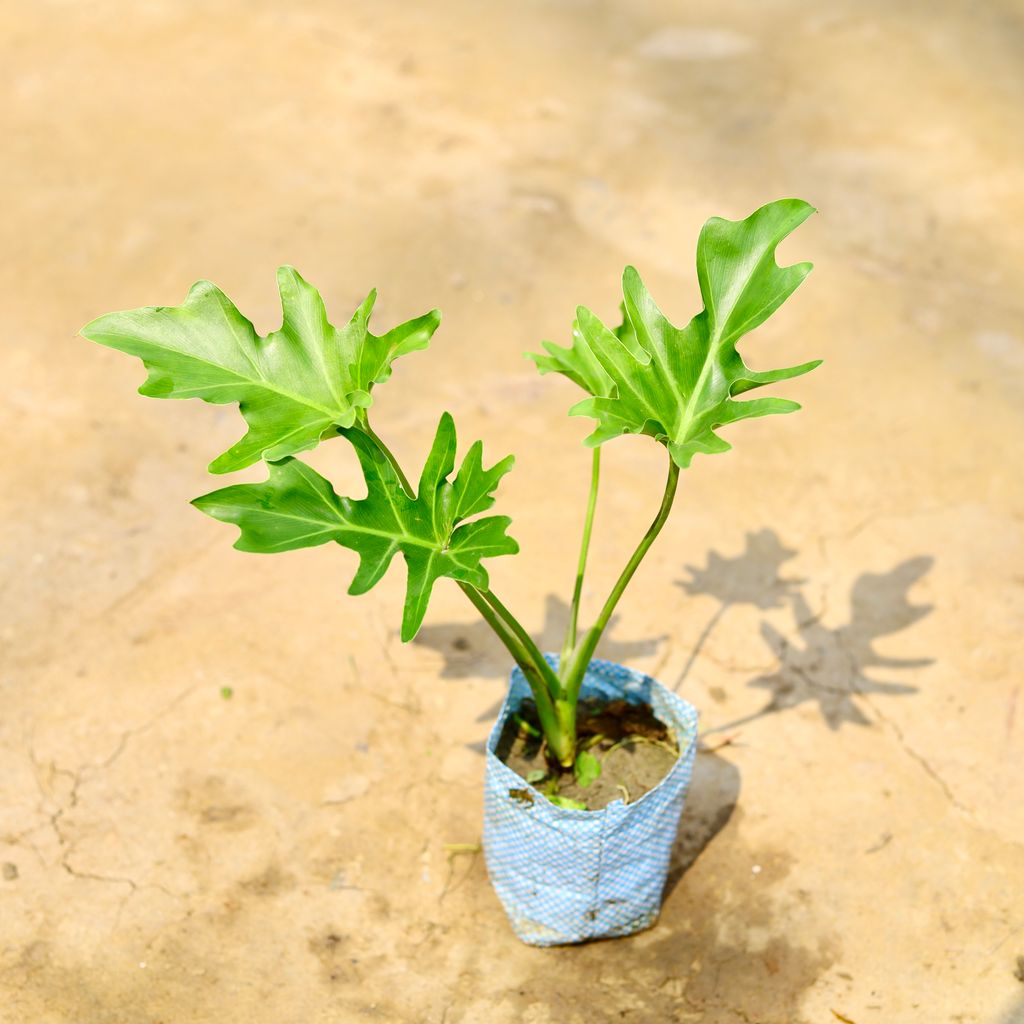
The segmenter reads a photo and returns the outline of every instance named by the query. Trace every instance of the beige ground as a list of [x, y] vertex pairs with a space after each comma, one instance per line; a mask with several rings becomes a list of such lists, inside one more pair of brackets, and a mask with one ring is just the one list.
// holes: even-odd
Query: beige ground
[[[6, 440], [0, 611], [0, 1019], [5, 1024], [315, 1024], [366, 1020], [434, 1024], [669, 1022], [796, 1024], [1024, 1021], [1024, 986], [1013, 973], [1024, 946], [1024, 696], [1019, 660], [1024, 594], [1022, 443], [1024, 380], [1024, 4], [907, 2], [478, 3], [288, 2], [7, 3], [3, 4], [2, 430]], [[495, 590], [553, 645], [571, 575], [588, 465], [570, 384], [537, 378], [519, 353], [543, 337], [564, 340], [577, 301], [613, 316], [620, 268], [633, 261], [676, 321], [696, 311], [692, 246], [707, 215], [743, 216], [768, 199], [795, 193], [822, 211], [785, 246], [786, 259], [814, 258], [818, 269], [774, 323], [746, 345], [755, 367], [825, 356], [823, 369], [781, 391], [806, 403], [800, 415], [730, 427], [735, 453], [695, 461], [656, 557], [643, 568], [606, 651], [675, 683], [719, 610], [682, 686], [710, 729], [775, 708], [707, 739], [735, 743], [702, 757], [661, 924], [631, 940], [543, 952], [516, 943], [476, 856], [444, 850], [480, 837], [482, 741], [501, 694], [505, 660], [453, 585], [440, 585], [420, 643], [398, 643], [401, 571], [365, 599], [344, 596], [354, 557], [327, 548], [264, 559], [231, 551], [232, 532], [190, 510], [186, 500], [212, 487], [203, 466], [240, 433], [234, 410], [139, 399], [140, 365], [74, 337], [82, 322], [110, 308], [178, 302], [196, 277], [216, 279], [263, 330], [277, 326], [273, 268], [291, 261], [323, 290], [338, 320], [376, 283], [380, 325], [440, 304], [447, 316], [432, 353], [410, 356], [379, 398], [378, 427], [410, 463], [420, 460], [440, 409], [453, 411], [463, 436], [519, 458], [500, 495], [524, 554], [492, 563]], [[660, 494], [662, 452], [638, 438], [610, 446], [586, 608], [593, 612]], [[338, 445], [314, 457], [346, 483], [353, 471]]]

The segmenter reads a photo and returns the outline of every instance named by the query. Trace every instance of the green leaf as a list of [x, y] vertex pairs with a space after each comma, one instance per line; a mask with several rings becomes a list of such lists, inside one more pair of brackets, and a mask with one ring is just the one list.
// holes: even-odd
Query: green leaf
[[281, 328], [263, 338], [220, 289], [206, 280], [194, 284], [182, 306], [145, 308], [107, 314], [87, 324], [80, 333], [91, 340], [141, 358], [149, 374], [139, 393], [155, 398], [198, 398], [213, 404], [238, 403], [249, 428], [244, 437], [210, 464], [211, 473], [236, 471], [262, 459], [273, 461], [312, 448], [336, 427], [352, 427], [360, 411], [372, 405], [371, 388], [390, 377], [393, 361], [403, 354], [427, 347], [441, 317], [437, 310], [401, 324], [380, 337], [367, 328], [377, 293], [372, 290], [345, 327], [337, 329], [329, 323], [321, 295], [292, 268], [285, 266], [276, 272], [284, 316]]
[[[542, 732], [519, 714], [513, 714], [513, 719], [519, 727], [521, 732], [525, 732], [526, 734], [539, 739], [542, 735]], [[527, 781], [533, 781], [528, 778]]]
[[798, 403], [776, 397], [737, 402], [735, 397], [755, 388], [806, 373], [820, 364], [820, 359], [784, 369], [757, 372], [748, 368], [735, 348], [740, 338], [766, 320], [798, 286], [812, 268], [808, 262], [780, 269], [775, 260], [777, 244], [814, 212], [809, 204], [792, 198], [767, 204], [742, 222], [711, 218], [701, 231], [697, 247], [697, 273], [705, 308], [682, 329], [671, 324], [658, 309], [635, 269], [627, 266], [623, 276], [623, 324], [612, 332], [586, 307], [578, 307], [571, 348], [544, 343], [546, 354], [531, 354], [541, 373], [563, 373], [591, 395], [571, 408], [570, 415], [592, 416], [599, 424], [585, 442], [592, 447], [623, 434], [644, 433], [665, 444], [676, 464], [685, 469], [696, 453], [719, 453], [731, 447], [715, 433], [718, 427], [743, 419], [798, 410]]
[[505, 532], [511, 521], [507, 516], [490, 516], [464, 521], [493, 506], [493, 491], [515, 460], [510, 455], [486, 471], [482, 466], [480, 441], [473, 445], [453, 480], [448, 480], [455, 467], [456, 435], [451, 415], [444, 413], [422, 473], [416, 498], [408, 496], [389, 461], [367, 435], [357, 429], [343, 431], [356, 449], [367, 487], [368, 497], [358, 500], [338, 496], [329, 482], [300, 460], [289, 458], [270, 464], [267, 482], [230, 486], [198, 498], [192, 504], [213, 517], [240, 527], [236, 549], [269, 554], [334, 541], [359, 553], [360, 563], [348, 593], [363, 594], [383, 577], [397, 551], [403, 553], [409, 573], [401, 636], [403, 641], [412, 640], [422, 623], [434, 582], [443, 575], [486, 591], [489, 577], [481, 564], [482, 558], [516, 553], [519, 545]]
[[602, 767], [601, 762], [588, 750], [580, 749], [577, 754], [575, 762], [574, 771], [577, 783], [583, 788], [587, 788], [601, 775]]
[[563, 808], [577, 810], [589, 810], [585, 802], [559, 795], [548, 795], [547, 799], [556, 806]]

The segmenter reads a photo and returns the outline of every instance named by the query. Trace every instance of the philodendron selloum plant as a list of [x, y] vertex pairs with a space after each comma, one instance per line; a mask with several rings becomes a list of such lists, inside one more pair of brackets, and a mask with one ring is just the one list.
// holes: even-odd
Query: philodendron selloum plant
[[[357, 552], [360, 561], [348, 592], [363, 594], [382, 578], [396, 553], [403, 554], [409, 572], [400, 638], [409, 642], [421, 626], [435, 581], [444, 576], [454, 580], [506, 647], [528, 683], [551, 769], [593, 775], [594, 765], [578, 745], [577, 725], [581, 686], [598, 644], [624, 591], [670, 515], [680, 473], [698, 453], [713, 454], [730, 449], [716, 430], [738, 420], [794, 411], [798, 404], [779, 397], [745, 397], [749, 391], [809, 372], [819, 361], [774, 370], [752, 371], [737, 351], [737, 342], [772, 314], [812, 269], [807, 262], [780, 269], [775, 260], [776, 245], [814, 211], [803, 201], [788, 199], [768, 204], [740, 222], [710, 219], [699, 235], [696, 270], [705, 308], [680, 328], [662, 315], [634, 267], [623, 272], [622, 324], [610, 329], [589, 308], [578, 307], [570, 348], [544, 343], [545, 353], [531, 356], [541, 373], [561, 373], [587, 394], [569, 413], [592, 418], [598, 425], [585, 441], [592, 450], [592, 476], [566, 636], [560, 658], [546, 660], [525, 628], [490, 587], [483, 559], [517, 553], [508, 516], [487, 514], [512, 455], [485, 468], [480, 440], [457, 463], [455, 424], [445, 411], [415, 486], [370, 422], [376, 386], [387, 380], [398, 357], [426, 348], [441, 319], [436, 309], [377, 336], [370, 330], [373, 290], [343, 327], [330, 324], [321, 295], [290, 266], [277, 271], [284, 320], [280, 329], [262, 338], [226, 295], [207, 280], [195, 284], [180, 307], [148, 307], [101, 316], [82, 329], [86, 338], [141, 358], [149, 374], [139, 391], [150, 397], [237, 404], [249, 428], [243, 438], [211, 462], [210, 472], [221, 475], [264, 461], [268, 474], [265, 482], [235, 484], [194, 499], [199, 510], [240, 528], [237, 549], [271, 554], [334, 542]], [[645, 434], [666, 450], [666, 476], [661, 505], [589, 629], [578, 630], [578, 612], [597, 498], [602, 444], [625, 434]], [[300, 456], [325, 440], [340, 437], [352, 445], [362, 469], [368, 495], [360, 500], [342, 496]]]

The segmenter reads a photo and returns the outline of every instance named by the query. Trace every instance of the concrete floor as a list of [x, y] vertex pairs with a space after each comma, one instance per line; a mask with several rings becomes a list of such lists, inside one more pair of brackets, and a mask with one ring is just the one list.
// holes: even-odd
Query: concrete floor
[[[1024, 948], [1024, 697], [1019, 661], [1024, 591], [1022, 432], [1024, 425], [1024, 7], [1020, 3], [712, 2], [361, 2], [63, 3], [3, 4], [3, 340], [0, 421], [8, 439], [0, 544], [0, 1019], [6, 1024], [316, 1024], [369, 1020], [431, 1024], [591, 1024], [604, 1021], [788, 1024], [1021, 1024], [1024, 986], [1013, 973]], [[193, 279], [215, 279], [264, 332], [278, 325], [273, 268], [295, 263], [344, 320], [372, 284], [380, 288], [377, 325], [441, 306], [446, 318], [430, 352], [407, 357], [380, 396], [376, 426], [410, 464], [421, 460], [440, 409], [453, 411], [462, 436], [519, 458], [499, 497], [524, 553], [491, 562], [495, 591], [553, 646], [571, 582], [589, 465], [568, 382], [538, 378], [520, 353], [545, 337], [564, 342], [577, 302], [613, 317], [622, 265], [634, 262], [677, 323], [698, 310], [692, 253], [699, 225], [712, 214], [736, 218], [782, 194], [805, 197], [822, 211], [782, 247], [783, 260], [814, 259], [815, 274], [745, 349], [755, 368], [825, 357], [821, 370], [778, 391], [805, 403], [802, 413], [729, 427], [734, 453], [694, 460], [671, 523], [626, 601], [604, 653], [654, 673], [700, 707], [713, 751], [701, 755], [661, 923], [635, 939], [539, 952], [514, 941], [477, 855], [445, 851], [480, 838], [482, 759], [478, 751], [502, 693], [506, 661], [454, 586], [441, 582], [420, 640], [398, 643], [402, 572], [362, 599], [345, 596], [354, 556], [327, 548], [262, 559], [231, 550], [232, 532], [186, 505], [214, 485], [203, 467], [241, 433], [234, 409], [139, 399], [140, 364], [75, 337], [80, 324], [107, 309], [180, 302]], [[642, 437], [609, 445], [585, 610], [591, 616], [659, 501], [663, 453]], [[354, 477], [346, 452], [335, 444], [311, 460], [344, 484]]]

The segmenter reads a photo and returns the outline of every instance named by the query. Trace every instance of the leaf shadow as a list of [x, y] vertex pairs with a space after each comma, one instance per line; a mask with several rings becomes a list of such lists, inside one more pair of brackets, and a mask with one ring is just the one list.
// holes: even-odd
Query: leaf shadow
[[736, 728], [759, 718], [811, 702], [816, 703], [825, 723], [833, 730], [845, 723], [868, 725], [870, 721], [854, 698], [873, 694], [906, 695], [917, 691], [917, 687], [904, 682], [877, 679], [868, 673], [873, 669], [908, 670], [933, 664], [932, 657], [891, 657], [876, 652], [875, 642], [911, 626], [932, 611], [932, 605], [910, 603], [909, 590], [931, 570], [935, 560], [926, 554], [906, 559], [884, 573], [861, 573], [852, 586], [848, 621], [836, 628], [827, 627], [810, 607], [798, 580], [780, 576], [781, 565], [797, 553], [785, 547], [771, 529], [755, 534], [747, 534], [745, 551], [731, 559], [710, 551], [705, 569], [689, 567], [690, 579], [679, 582], [689, 595], [708, 594], [717, 597], [721, 604], [703, 630], [676, 685], [677, 689], [687, 676], [712, 631], [728, 609], [743, 603], [765, 610], [788, 606], [794, 621], [794, 634], [783, 633], [767, 621], [762, 622], [761, 636], [779, 663], [775, 669], [750, 681], [748, 686], [769, 691], [769, 700], [759, 711], [706, 730], [704, 735]]
[[689, 674], [702, 649], [716, 626], [730, 608], [740, 605], [750, 605], [762, 611], [778, 608], [794, 594], [804, 580], [780, 575], [782, 565], [798, 555], [796, 550], [785, 547], [772, 529], [746, 533], [744, 550], [737, 557], [727, 558], [713, 550], [708, 552], [706, 567], [685, 566], [690, 578], [676, 581], [688, 596], [705, 595], [717, 597], [720, 605], [702, 631], [674, 687], [677, 691]]
[[708, 552], [706, 567], [700, 568], [688, 565], [689, 579], [676, 581], [688, 595], [709, 595], [717, 597], [722, 604], [751, 604], [763, 611], [780, 607], [785, 599], [804, 580], [780, 575], [782, 565], [796, 556], [798, 552], [784, 545], [773, 529], [765, 528], [755, 532], [746, 533], [744, 550], [736, 557], [728, 558], [713, 550]]

